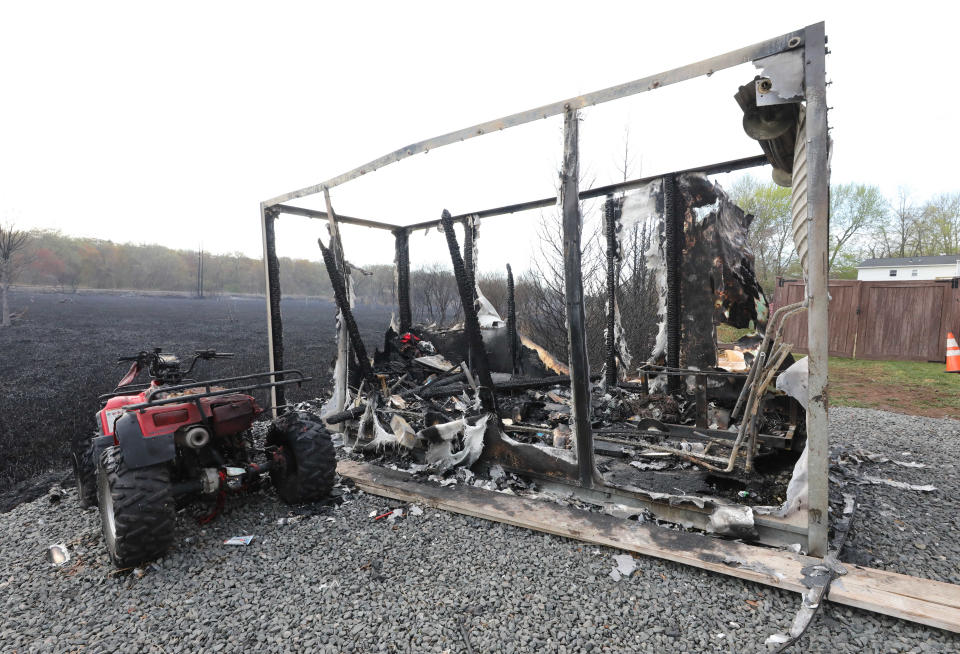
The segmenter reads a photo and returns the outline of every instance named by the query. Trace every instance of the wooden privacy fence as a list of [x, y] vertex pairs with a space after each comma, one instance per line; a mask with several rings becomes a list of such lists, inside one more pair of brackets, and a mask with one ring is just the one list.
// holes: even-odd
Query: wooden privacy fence
[[[945, 335], [949, 330], [960, 337], [960, 293], [958, 278], [943, 280], [909, 281], [879, 281], [833, 280], [829, 281], [829, 355], [842, 357], [883, 360], [945, 361]], [[789, 317], [784, 330], [784, 341], [793, 344], [796, 352], [807, 353], [807, 323], [805, 311]], [[772, 310], [783, 305], [801, 301], [805, 291], [803, 281], [778, 279]]]

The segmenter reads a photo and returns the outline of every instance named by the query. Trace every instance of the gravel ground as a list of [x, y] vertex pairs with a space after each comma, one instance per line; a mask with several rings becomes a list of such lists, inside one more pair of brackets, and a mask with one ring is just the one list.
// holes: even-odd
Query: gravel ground
[[[113, 571], [101, 544], [97, 511], [80, 512], [72, 489], [59, 503], [42, 496], [0, 517], [0, 649], [4, 652], [88, 651], [95, 652], [298, 651], [339, 652], [756, 652], [770, 633], [787, 630], [798, 605], [798, 595], [641, 556], [634, 575], [615, 583], [608, 575], [619, 551], [426, 508], [422, 515], [375, 521], [368, 515], [400, 506], [390, 500], [352, 492], [340, 507], [311, 507], [294, 515], [268, 490], [228, 503], [227, 513], [203, 528], [186, 512], [178, 519], [178, 537], [172, 551], [141, 576]], [[960, 422], [899, 416], [869, 410], [839, 409], [833, 412], [834, 440], [931, 465], [925, 470], [870, 464], [863, 471], [915, 483], [934, 483], [939, 489], [933, 495], [866, 485], [852, 545], [891, 569], [958, 583], [956, 470], [939, 451], [955, 452]], [[806, 652], [960, 652], [960, 636], [875, 614], [828, 604], [801, 644]], [[64, 567], [53, 567], [43, 559], [47, 545], [67, 542], [73, 558]], [[256, 538], [248, 548], [223, 546], [225, 537], [255, 533]], [[890, 523], [903, 521], [903, 531]]]

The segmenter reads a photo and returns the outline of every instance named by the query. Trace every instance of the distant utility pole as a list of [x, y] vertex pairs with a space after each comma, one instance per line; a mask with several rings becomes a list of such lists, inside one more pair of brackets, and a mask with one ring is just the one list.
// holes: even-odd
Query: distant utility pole
[[204, 265], [202, 244], [201, 242], [198, 252], [197, 286], [197, 297], [203, 298], [203, 265]]

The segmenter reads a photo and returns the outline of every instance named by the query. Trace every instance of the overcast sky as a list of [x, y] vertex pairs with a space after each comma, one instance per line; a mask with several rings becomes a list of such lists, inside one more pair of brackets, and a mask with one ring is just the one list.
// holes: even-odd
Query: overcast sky
[[[877, 183], [890, 196], [903, 184], [920, 200], [936, 192], [960, 190], [956, 171], [958, 86], [955, 82], [957, 6], [946, 2], [662, 3], [522, 3], [62, 2], [4, 2], [0, 8], [0, 80], [0, 221], [123, 242], [156, 242], [173, 247], [260, 255], [259, 201], [327, 179], [403, 145], [476, 123], [690, 63], [824, 20], [832, 53], [827, 59], [829, 119], [834, 140], [833, 181]], [[334, 209], [344, 214], [402, 223], [438, 218], [443, 207], [457, 213], [552, 195], [560, 159], [562, 118], [554, 118], [413, 157], [332, 191]], [[731, 95], [755, 74], [750, 66], [583, 111], [583, 177], [597, 186], [619, 180], [625, 143], [631, 154], [631, 178], [759, 153], [740, 128], [740, 111]], [[489, 219], [481, 226], [480, 268], [500, 270], [506, 261], [522, 269], [535, 254], [537, 213]], [[315, 238], [326, 231], [308, 219], [283, 217], [278, 228], [280, 254], [319, 259]], [[345, 231], [347, 258], [358, 264], [393, 261], [392, 236], [354, 227]], [[437, 234], [412, 239], [414, 265], [445, 258]], [[322, 208], [321, 197], [302, 204]]]

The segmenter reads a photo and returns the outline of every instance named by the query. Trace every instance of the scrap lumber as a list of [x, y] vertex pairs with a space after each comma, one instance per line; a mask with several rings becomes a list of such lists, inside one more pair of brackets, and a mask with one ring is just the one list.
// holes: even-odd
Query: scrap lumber
[[[609, 515], [467, 486], [439, 487], [415, 481], [409, 473], [344, 459], [338, 463], [338, 474], [351, 479], [359, 489], [369, 493], [403, 501], [422, 503], [436, 508], [664, 559], [798, 593], [808, 590], [801, 582], [803, 568], [822, 562], [819, 558], [725, 540], [698, 533], [685, 532], [619, 519]], [[834, 581], [828, 595], [829, 601], [960, 633], [960, 586], [844, 563], [848, 573]]]

